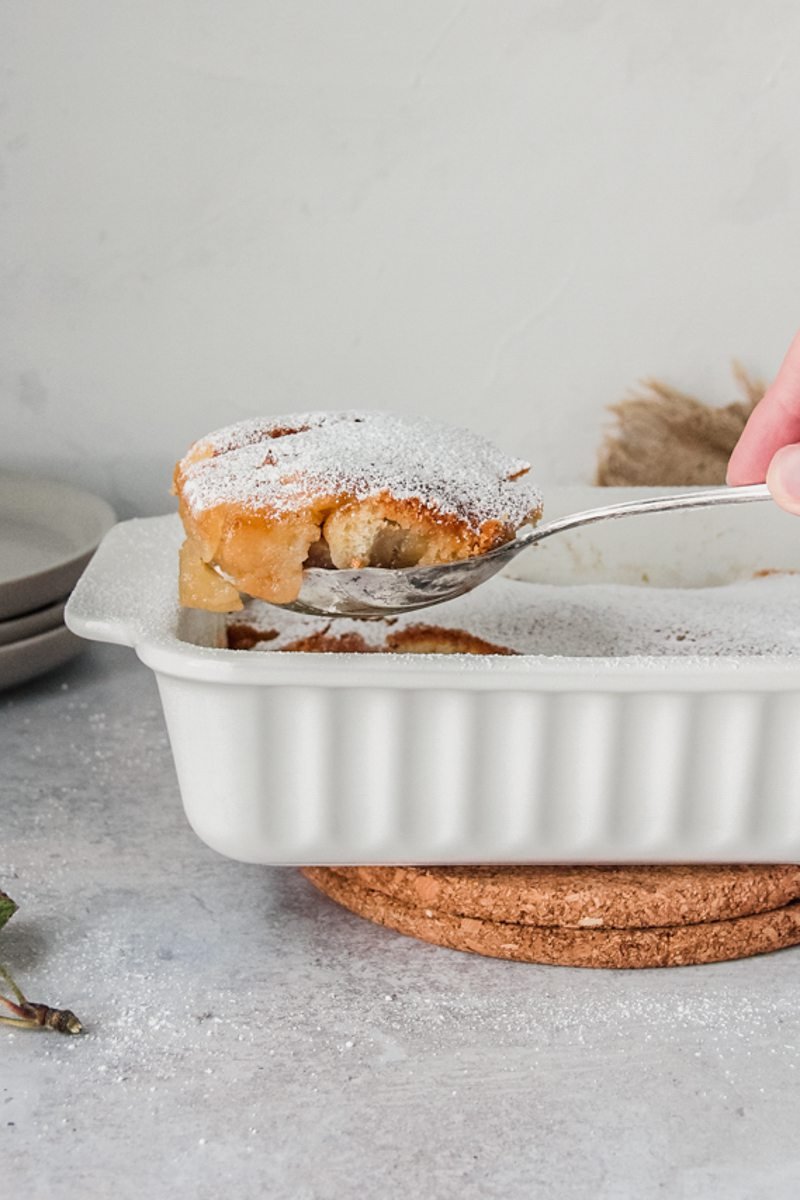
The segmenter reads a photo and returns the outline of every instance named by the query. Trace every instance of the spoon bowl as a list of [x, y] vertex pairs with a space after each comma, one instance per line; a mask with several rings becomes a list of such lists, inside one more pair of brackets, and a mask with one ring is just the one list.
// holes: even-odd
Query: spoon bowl
[[304, 571], [301, 591], [294, 601], [281, 606], [300, 613], [319, 616], [377, 618], [423, 609], [454, 599], [478, 587], [500, 571], [520, 553], [548, 537], [600, 521], [650, 513], [704, 508], [721, 505], [770, 500], [772, 496], [764, 483], [742, 487], [704, 488], [685, 493], [652, 497], [609, 505], [561, 517], [520, 534], [513, 540], [485, 554], [451, 563], [420, 567], [344, 569], [309, 568]]

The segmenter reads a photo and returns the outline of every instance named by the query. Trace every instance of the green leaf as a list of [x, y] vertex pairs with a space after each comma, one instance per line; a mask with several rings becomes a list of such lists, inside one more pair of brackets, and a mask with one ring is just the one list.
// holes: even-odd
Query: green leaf
[[7, 921], [13, 916], [17, 909], [16, 903], [6, 894], [0, 890], [0, 930], [4, 926]]

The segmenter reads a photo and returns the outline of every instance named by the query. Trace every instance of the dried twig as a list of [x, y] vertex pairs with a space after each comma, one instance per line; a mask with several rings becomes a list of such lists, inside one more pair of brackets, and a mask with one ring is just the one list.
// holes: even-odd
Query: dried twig
[[[80, 1021], [71, 1010], [54, 1008], [42, 1003], [29, 1001], [18, 986], [8, 969], [0, 964], [0, 978], [8, 985], [14, 998], [12, 999], [0, 993], [0, 1001], [12, 1015], [8, 1016], [0, 1015], [0, 1024], [22, 1029], [49, 1029], [66, 1034], [78, 1034], [82, 1032], [82, 1026]], [[12, 917], [17, 908], [15, 902], [0, 890], [0, 929]]]

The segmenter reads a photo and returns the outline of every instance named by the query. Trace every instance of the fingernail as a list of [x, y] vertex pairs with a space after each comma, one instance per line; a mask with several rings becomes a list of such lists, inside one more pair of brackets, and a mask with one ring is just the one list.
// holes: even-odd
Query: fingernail
[[800, 445], [790, 445], [783, 448], [776, 453], [770, 464], [766, 481], [770, 491], [777, 504], [789, 512], [800, 515]]

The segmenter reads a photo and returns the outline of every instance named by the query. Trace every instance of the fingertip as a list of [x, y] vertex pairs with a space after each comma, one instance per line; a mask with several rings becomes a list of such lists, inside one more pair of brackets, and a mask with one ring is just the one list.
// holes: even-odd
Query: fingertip
[[766, 483], [775, 501], [780, 507], [793, 514], [800, 515], [800, 445], [794, 444], [780, 448], [773, 457], [766, 475]]

